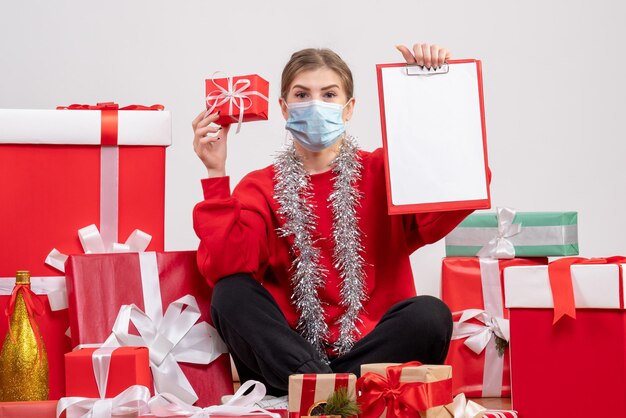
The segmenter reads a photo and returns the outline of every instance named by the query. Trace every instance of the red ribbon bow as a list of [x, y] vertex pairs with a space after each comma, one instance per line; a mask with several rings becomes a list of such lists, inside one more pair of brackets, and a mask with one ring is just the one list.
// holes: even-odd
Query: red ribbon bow
[[120, 108], [119, 105], [113, 102], [103, 102], [95, 105], [81, 104], [72, 104], [68, 106], [58, 106], [57, 110], [102, 110], [101, 123], [101, 144], [107, 146], [114, 146], [118, 144], [118, 110], [131, 110], [154, 111], [159, 111], [164, 110], [164, 106], [159, 104], [148, 106], [134, 104]]
[[419, 412], [437, 406], [445, 405], [452, 402], [452, 380], [448, 379], [432, 382], [400, 382], [401, 372], [406, 367], [417, 367], [423, 364], [419, 362], [415, 361], [400, 365], [386, 367], [386, 377], [372, 372], [367, 373], [357, 380], [357, 390], [360, 394], [359, 399], [362, 409], [362, 417], [367, 418], [377, 418], [381, 416], [387, 406], [387, 417], [405, 418], [414, 417], [419, 418]]
[[36, 321], [35, 320], [35, 315], [40, 316], [42, 315], [44, 307], [41, 301], [38, 297], [31, 289], [29, 284], [16, 284], [12, 292], [10, 300], [8, 305], [5, 309], [11, 341], [15, 342], [10, 322], [15, 309], [18, 294], [21, 290], [26, 308], [29, 321], [37, 342], [39, 354], [40, 362], [41, 363], [43, 355], [43, 345], [41, 339], [42, 338]]
[[[570, 267], [575, 264], [614, 264], [618, 265], [626, 262], [626, 257], [622, 256], [615, 256], [604, 258], [592, 258], [572, 257], [564, 258], [551, 262], [548, 266], [548, 271], [554, 306], [554, 317], [553, 324], [556, 324], [563, 316], [567, 315], [574, 319], [576, 318], [576, 312], [571, 272]], [[622, 295], [622, 272], [620, 266], [620, 305], [623, 306]]]

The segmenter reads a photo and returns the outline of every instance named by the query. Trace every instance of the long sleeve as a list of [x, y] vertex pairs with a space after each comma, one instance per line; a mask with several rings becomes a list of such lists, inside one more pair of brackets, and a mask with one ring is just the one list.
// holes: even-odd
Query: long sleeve
[[425, 245], [437, 242], [448, 234], [474, 210], [459, 210], [455, 211], [426, 213], [403, 215], [403, 221], [405, 229], [407, 243], [410, 253]]
[[214, 285], [220, 278], [237, 273], [249, 273], [256, 277], [266, 264], [268, 259], [268, 224], [270, 220], [270, 211], [261, 186], [257, 182], [242, 180], [231, 196], [228, 177], [202, 179], [204, 200], [195, 206], [193, 214], [194, 229], [200, 240], [198, 251], [198, 265], [201, 272], [210, 284]]

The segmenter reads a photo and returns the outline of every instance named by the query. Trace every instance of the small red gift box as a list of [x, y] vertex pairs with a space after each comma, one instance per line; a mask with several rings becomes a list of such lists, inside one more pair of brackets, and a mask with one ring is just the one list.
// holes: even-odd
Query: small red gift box
[[73, 352], [65, 354], [66, 382], [66, 396], [70, 397], [75, 396], [90, 398], [101, 398], [96, 380], [101, 376], [96, 376], [97, 373], [107, 373], [105, 398], [113, 398], [131, 386], [140, 385], [152, 389], [152, 376], [150, 370], [148, 349], [144, 347], [118, 347], [108, 355], [110, 363], [108, 370], [101, 371], [94, 367], [94, 353], [99, 349], [93, 348], [86, 348]]
[[[232, 377], [229, 357], [219, 345], [221, 341], [215, 332], [211, 334], [210, 308], [211, 290], [197, 268], [195, 251], [180, 252], [101, 254], [70, 256], [66, 266], [68, 296], [73, 345], [103, 343], [110, 335], [122, 305], [126, 305], [128, 317], [133, 318], [141, 309], [144, 319], [156, 328], [156, 333], [170, 340], [171, 335], [181, 333], [176, 321], [169, 329], [159, 328], [172, 319], [168, 314], [170, 308], [185, 316], [195, 311], [199, 320], [192, 322], [193, 326], [169, 351], [155, 350], [150, 352], [155, 388], [160, 392], [173, 392], [169, 384], [176, 384], [175, 389], [186, 384], [179, 379], [187, 379], [198, 398], [197, 406], [219, 405], [222, 396], [233, 393]], [[154, 374], [156, 365], [164, 365], [166, 360], [176, 354], [182, 356], [185, 360], [169, 363], [172, 369], [182, 369], [178, 379], [160, 378]], [[189, 359], [198, 357], [206, 362], [215, 359], [208, 364], [193, 364]], [[129, 335], [130, 345], [145, 345], [141, 343], [133, 343], [139, 336]], [[194, 403], [188, 396], [172, 393], [186, 402]], [[201, 342], [193, 341], [201, 335], [206, 338]], [[207, 346], [214, 351], [208, 354], [203, 351]]]
[[14, 402], [0, 402], [0, 418], [57, 418], [56, 414], [57, 400], [51, 401]]
[[[506, 299], [506, 306], [510, 309], [512, 401], [513, 407], [523, 418], [564, 417], [578, 417], [590, 410], [592, 415], [606, 417], [623, 415], [626, 410], [626, 340], [623, 333], [626, 328], [626, 312], [624, 308], [624, 294], [623, 271], [626, 266], [626, 258], [578, 260], [590, 264], [568, 265], [573, 259], [558, 259], [547, 266], [506, 268], [504, 272]], [[563, 312], [576, 317], [560, 317]]]
[[361, 409], [360, 418], [404, 418], [410, 410], [410, 416], [424, 418], [444, 418], [449, 416], [446, 406], [453, 401], [451, 390], [452, 384], [451, 378], [452, 368], [446, 365], [426, 365], [416, 361], [402, 364], [392, 363], [365, 364], [361, 365], [361, 376], [357, 382], [358, 400]]
[[207, 109], [212, 113], [220, 111], [220, 115], [216, 123], [222, 125], [268, 119], [268, 101], [269, 83], [258, 75], [254, 74], [250, 75], [206, 79], [206, 101]]
[[[501, 325], [505, 333], [508, 322], [508, 312], [504, 309], [502, 279], [502, 272], [504, 268], [511, 266], [539, 265], [548, 263], [546, 258], [521, 258], [496, 260], [471, 257], [448, 257], [443, 259], [442, 268], [442, 299], [451, 309], [455, 323], [455, 330], [446, 361], [455, 370], [452, 377], [453, 387], [453, 394], [464, 393], [470, 397], [510, 397], [509, 349], [505, 347], [499, 354], [493, 329], [495, 325]], [[462, 315], [473, 318], [460, 322]], [[479, 342], [472, 346], [473, 338]], [[485, 347], [480, 341], [484, 343], [488, 338], [488, 342]]]
[[289, 376], [288, 403], [289, 418], [298, 418], [310, 415], [313, 408], [321, 402], [326, 402], [327, 398], [336, 390], [343, 387], [347, 388], [348, 395], [353, 399], [356, 399], [356, 378], [355, 374], [342, 373], [338, 374], [298, 374]]

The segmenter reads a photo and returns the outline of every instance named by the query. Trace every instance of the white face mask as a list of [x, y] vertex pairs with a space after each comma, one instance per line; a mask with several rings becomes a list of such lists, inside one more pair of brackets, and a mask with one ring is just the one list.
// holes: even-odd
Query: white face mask
[[288, 119], [286, 125], [286, 129], [290, 131], [295, 139], [304, 147], [309, 150], [315, 152], [320, 151], [334, 144], [341, 136], [345, 130], [345, 124], [343, 120], [343, 110], [349, 102], [344, 105], [316, 100], [292, 103], [287, 105], [288, 109]]

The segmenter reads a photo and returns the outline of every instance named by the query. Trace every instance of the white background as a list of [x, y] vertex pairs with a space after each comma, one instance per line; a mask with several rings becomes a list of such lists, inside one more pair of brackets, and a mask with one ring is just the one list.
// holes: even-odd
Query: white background
[[[203, 109], [204, 79], [218, 69], [233, 75], [258, 73], [270, 81], [270, 121], [246, 124], [238, 136], [231, 135], [228, 168], [233, 185], [248, 171], [268, 165], [284, 140], [284, 122], [277, 107], [280, 73], [292, 52], [305, 47], [331, 47], [353, 68], [357, 109], [348, 129], [358, 137], [363, 148], [371, 150], [381, 145], [375, 64], [402, 61], [394, 47], [396, 43], [433, 42], [451, 49], [454, 58], [477, 58], [483, 61], [484, 87], [493, 203], [523, 210], [579, 210], [581, 251], [584, 256], [601, 256], [626, 253], [626, 135], [624, 131], [626, 87], [624, 4], [616, 0], [432, 1], [315, 0], [311, 1], [275, 0], [208, 1], [120, 0], [95, 1], [85, 0], [0, 1], [0, 108], [51, 108], [61, 104], [115, 101], [123, 105], [163, 103], [173, 114], [173, 145], [167, 150], [166, 245], [168, 250], [196, 248], [197, 240], [192, 229], [191, 210], [202, 197], [199, 181], [205, 171], [192, 150], [191, 120]], [[438, 295], [440, 259], [444, 255], [442, 242], [419, 250], [412, 258], [418, 292]]]

